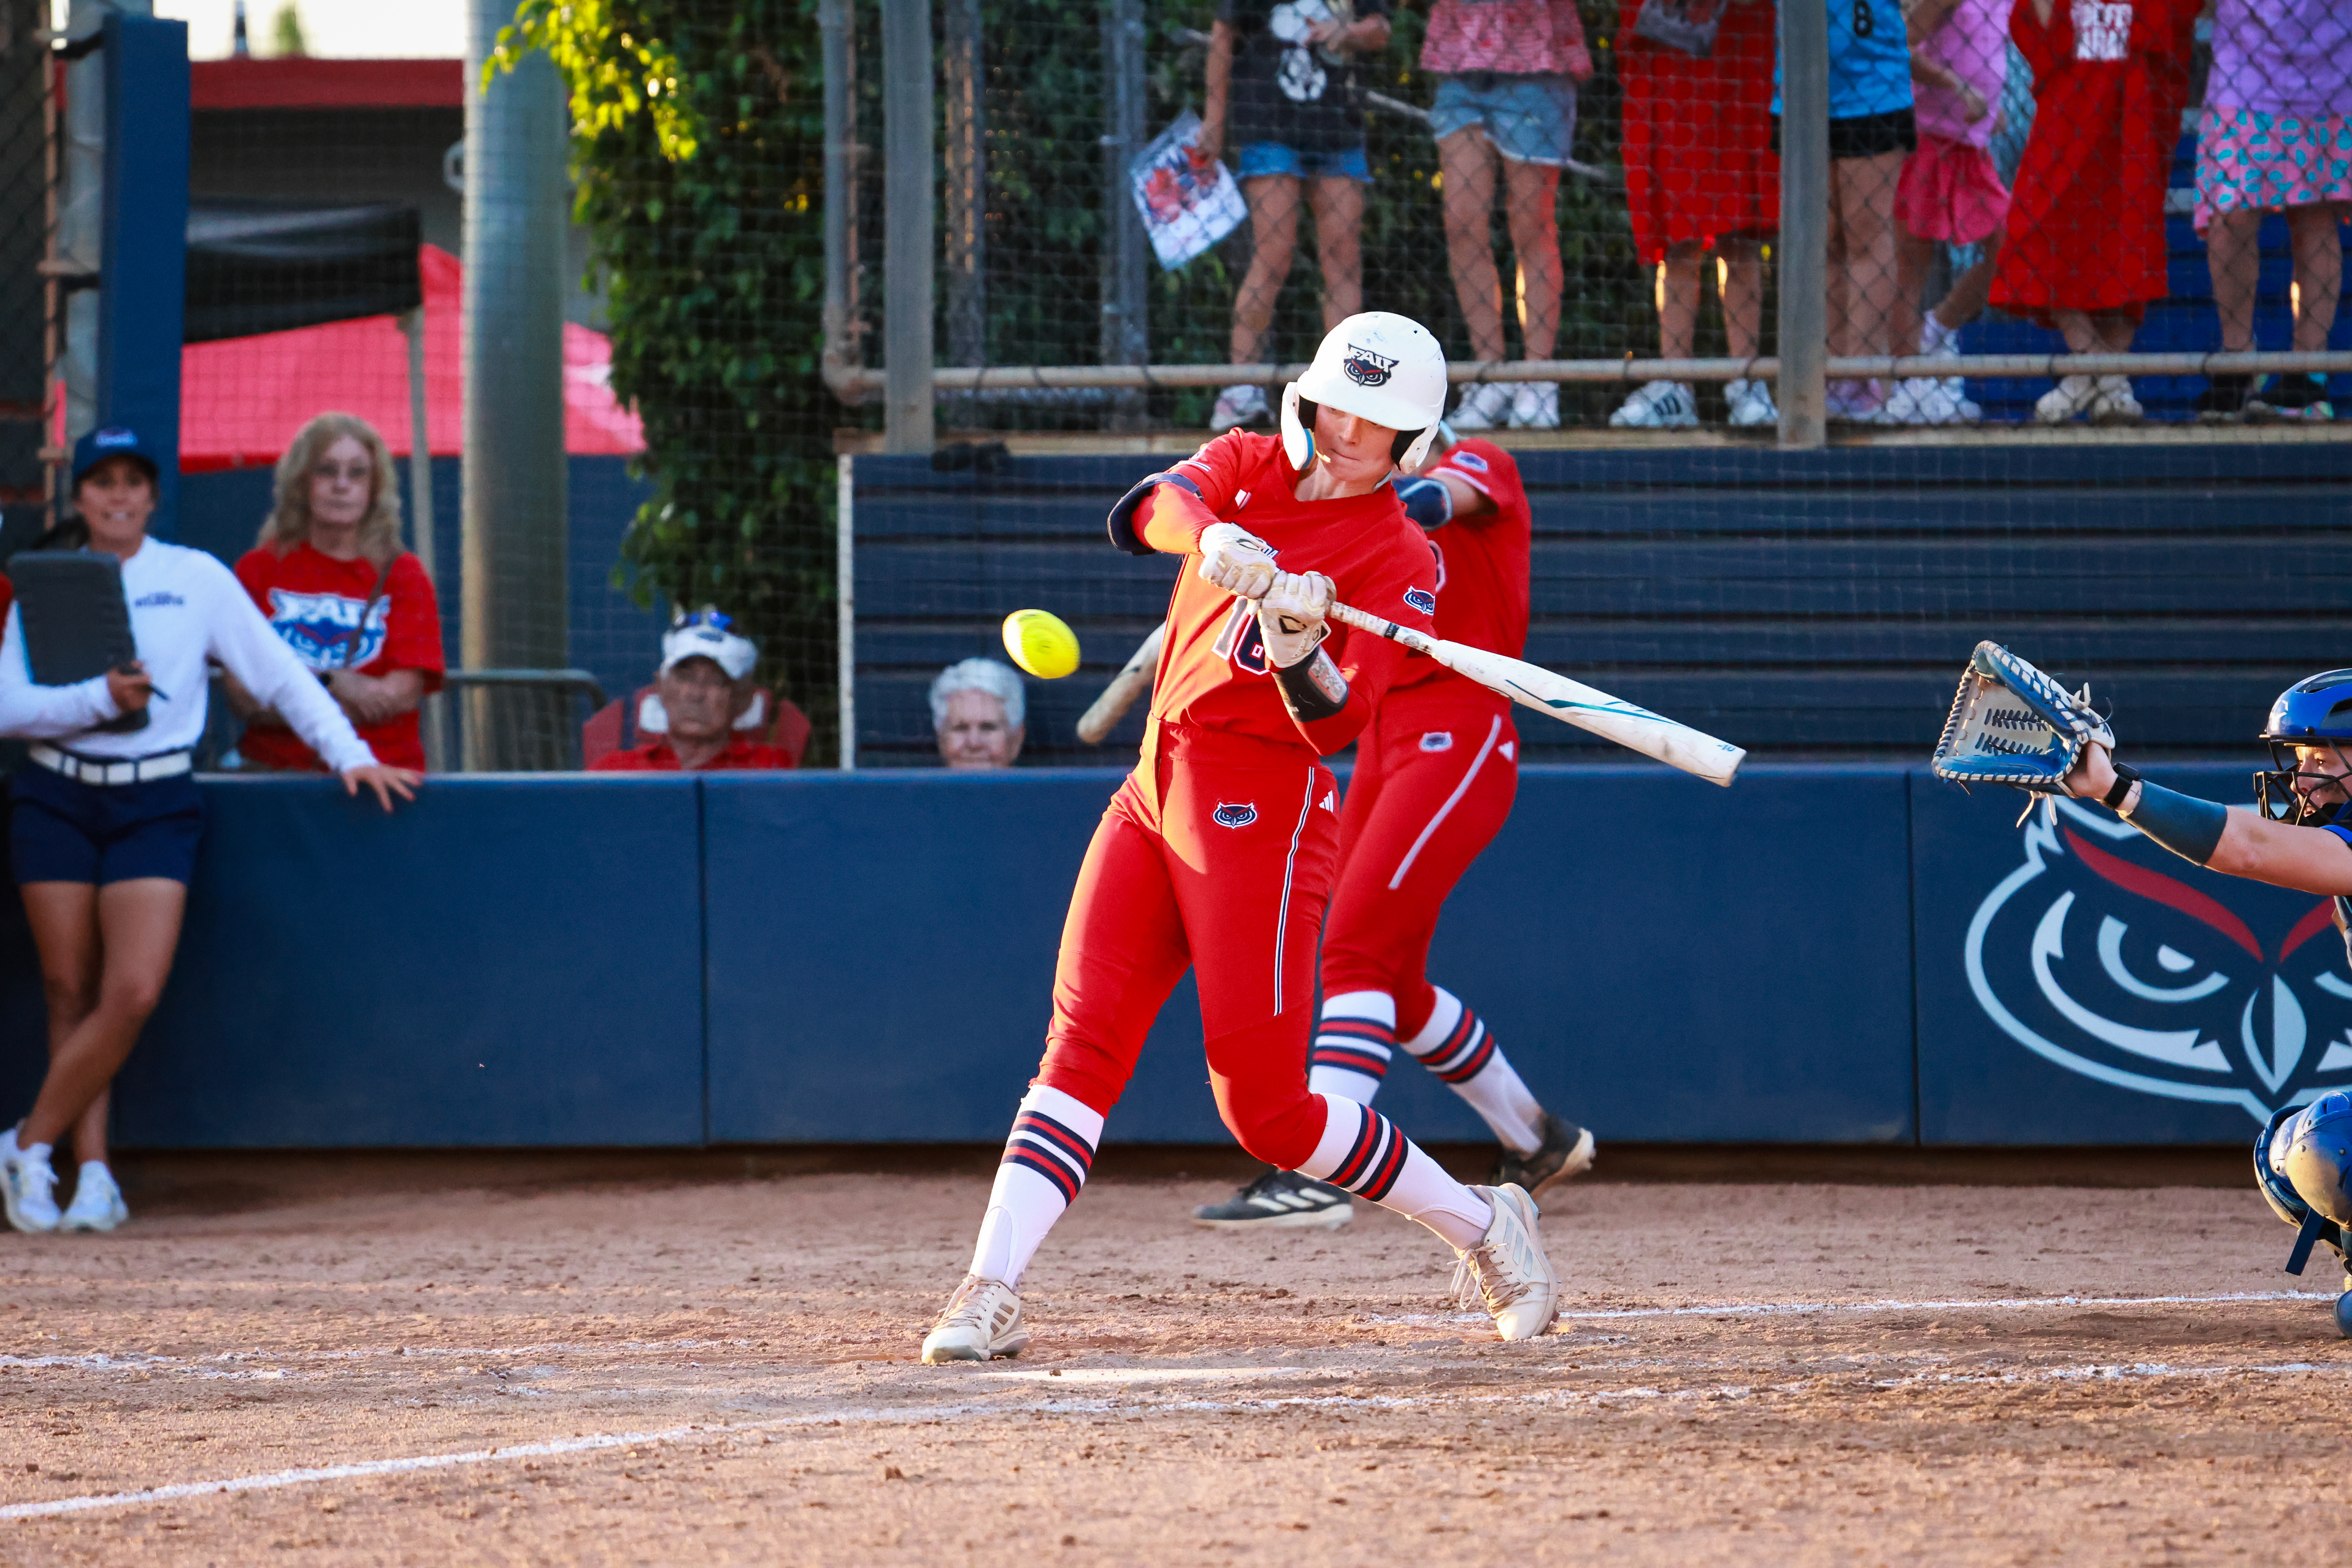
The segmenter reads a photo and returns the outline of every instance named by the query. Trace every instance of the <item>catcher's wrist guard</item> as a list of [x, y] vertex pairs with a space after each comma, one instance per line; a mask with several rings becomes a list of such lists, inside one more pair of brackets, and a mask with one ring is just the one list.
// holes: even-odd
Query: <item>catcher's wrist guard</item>
[[2102, 804], [2111, 810], [2121, 813], [2134, 784], [2141, 781], [2143, 775], [2126, 764], [2116, 763], [2112, 764], [2116, 780], [2102, 799]]
[[2116, 739], [2106, 721], [2090, 707], [2087, 685], [2080, 694], [2071, 693], [2034, 666], [1993, 642], [1979, 643], [1963, 675], [1930, 764], [1937, 776], [1963, 784], [1997, 782], [2039, 795], [2071, 795], [2064, 782], [2086, 745], [2096, 742], [2112, 749]]
[[2208, 864], [2222, 836], [2228, 816], [2226, 806], [2179, 794], [2141, 780], [2139, 799], [2126, 820], [2158, 845], [2200, 866]]

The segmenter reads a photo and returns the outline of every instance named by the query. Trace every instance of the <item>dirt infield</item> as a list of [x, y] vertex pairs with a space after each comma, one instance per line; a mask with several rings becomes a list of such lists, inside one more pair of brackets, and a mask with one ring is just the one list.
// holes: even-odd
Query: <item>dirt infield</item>
[[1024, 1291], [1038, 1341], [1029, 1356], [984, 1370], [917, 1365], [919, 1333], [961, 1271], [986, 1175], [941, 1176], [825, 1174], [735, 1183], [392, 1193], [276, 1201], [234, 1213], [149, 1211], [116, 1238], [0, 1238], [0, 1560], [11, 1563], [1873, 1563], [2186, 1562], [2326, 1552], [2347, 1439], [2352, 1348], [2333, 1332], [2331, 1269], [2280, 1273], [2290, 1235], [2247, 1189], [1593, 1184], [1565, 1194], [1545, 1232], [1570, 1285], [1559, 1332], [1507, 1348], [1442, 1301], [1451, 1260], [1424, 1231], [1363, 1206], [1348, 1232], [1239, 1239], [1181, 1223], [1223, 1182], [1098, 1179], [1045, 1249]]

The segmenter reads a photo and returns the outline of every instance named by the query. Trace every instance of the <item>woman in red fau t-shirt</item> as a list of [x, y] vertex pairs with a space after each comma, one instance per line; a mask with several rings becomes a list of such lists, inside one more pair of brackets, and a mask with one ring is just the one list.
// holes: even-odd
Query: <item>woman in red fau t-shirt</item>
[[[378, 758], [390, 765], [422, 770], [425, 765], [417, 712], [425, 696], [440, 689], [445, 667], [436, 595], [417, 556], [401, 549], [396, 483], [389, 450], [373, 426], [354, 416], [329, 412], [307, 422], [276, 468], [275, 504], [257, 543], [237, 563], [236, 574], [266, 618], [308, 667], [317, 672]], [[238, 746], [249, 767], [277, 771], [322, 771], [323, 763], [275, 713], [258, 705], [230, 679], [229, 700], [248, 726]]]

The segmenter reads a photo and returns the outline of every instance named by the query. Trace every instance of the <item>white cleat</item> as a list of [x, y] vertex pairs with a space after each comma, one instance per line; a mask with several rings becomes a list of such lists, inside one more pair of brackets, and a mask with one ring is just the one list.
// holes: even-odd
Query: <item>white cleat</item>
[[1559, 423], [1558, 383], [1520, 383], [1513, 389], [1509, 415], [1510, 428], [1558, 428]]
[[1031, 1336], [1024, 1323], [1019, 1296], [1011, 1286], [967, 1274], [923, 1342], [920, 1360], [928, 1365], [966, 1361], [983, 1363], [998, 1357], [1015, 1357], [1029, 1346]]
[[1939, 378], [1911, 378], [1898, 383], [1884, 405], [1886, 424], [1909, 426], [1937, 426], [1976, 424], [1981, 417], [1981, 408], [1954, 392], [1954, 381]]
[[1488, 1199], [1494, 1214], [1487, 1232], [1477, 1246], [1458, 1253], [1454, 1282], [1454, 1300], [1463, 1305], [1482, 1305], [1494, 1320], [1501, 1341], [1517, 1342], [1544, 1333], [1553, 1323], [1559, 1298], [1559, 1278], [1538, 1238], [1537, 1207], [1525, 1189], [1507, 1184], [1500, 1186], [1471, 1188]]
[[1651, 381], [1637, 390], [1609, 417], [1612, 428], [1677, 428], [1695, 427], [1698, 423], [1695, 394], [1689, 384], [1667, 381]]
[[1514, 409], [1514, 393], [1512, 388], [1499, 384], [1481, 383], [1466, 386], [1449, 422], [1456, 430], [1482, 430], [1495, 428], [1511, 419]]
[[129, 1218], [127, 1207], [110, 1170], [102, 1163], [91, 1162], [79, 1164], [74, 1195], [56, 1228], [63, 1232], [110, 1232]]
[[1779, 413], [1767, 383], [1759, 379], [1736, 379], [1726, 384], [1725, 392], [1729, 407], [1728, 423], [1732, 427], [1748, 428], [1777, 426]]
[[17, 1230], [31, 1235], [56, 1231], [61, 1215], [54, 1199], [55, 1176], [50, 1164], [48, 1145], [19, 1146], [14, 1128], [0, 1135], [0, 1194], [9, 1224]]
[[1265, 421], [1270, 418], [1270, 410], [1264, 388], [1259, 386], [1236, 384], [1224, 388], [1213, 408], [1210, 426], [1212, 431], [1220, 433], [1236, 427]]

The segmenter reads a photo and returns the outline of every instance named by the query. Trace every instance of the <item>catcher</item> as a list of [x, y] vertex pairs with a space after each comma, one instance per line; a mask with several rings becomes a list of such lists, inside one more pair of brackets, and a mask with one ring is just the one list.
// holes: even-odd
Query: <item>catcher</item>
[[[2259, 738], [2270, 744], [2273, 768], [2254, 773], [2255, 805], [2230, 807], [2166, 789], [2113, 758], [2116, 736], [2082, 695], [2070, 694], [2040, 669], [1988, 641], [1975, 650], [1935, 755], [1933, 771], [1954, 783], [2006, 783], [2041, 796], [2057, 794], [2100, 802], [2159, 846], [2212, 870], [2329, 897], [2352, 963], [2352, 822], [2341, 823], [2352, 767], [2343, 746], [2352, 740], [2352, 668], [2318, 673], [2285, 689], [2273, 703]], [[2352, 1338], [2352, 1263], [2346, 1227], [2352, 1225], [2352, 1097], [2338, 1091], [2273, 1115], [2253, 1149], [2258, 1185], [2274, 1211], [2299, 1232], [2287, 1268], [2299, 1275], [2314, 1246], [2325, 1242], [2347, 1263], [2346, 1290], [2335, 1309], [2339, 1331]]]

